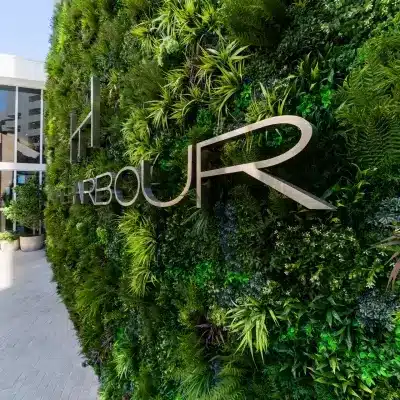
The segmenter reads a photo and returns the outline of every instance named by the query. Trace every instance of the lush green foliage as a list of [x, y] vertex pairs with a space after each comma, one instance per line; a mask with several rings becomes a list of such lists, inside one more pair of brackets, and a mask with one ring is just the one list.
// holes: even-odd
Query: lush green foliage
[[0, 235], [0, 241], [3, 241], [12, 242], [18, 239], [19, 236], [16, 234], [11, 232], [7, 232], [7, 231], [5, 232], [1, 232]]
[[[101, 379], [100, 399], [208, 400], [249, 399], [313, 400], [398, 399], [400, 391], [400, 326], [398, 268], [390, 272], [397, 260], [398, 230], [391, 232], [400, 219], [399, 128], [399, 0], [284, 1], [272, 0], [69, 0], [57, 6], [47, 66], [47, 156], [49, 163], [46, 185], [49, 200], [46, 207], [47, 251], [61, 297], [67, 305], [85, 356]], [[185, 181], [187, 146], [261, 119], [284, 114], [300, 115], [314, 124], [317, 130], [307, 149], [290, 161], [270, 169], [271, 173], [333, 203], [337, 212], [311, 212], [269, 188], [239, 174], [210, 179], [204, 187], [205, 207], [197, 210], [193, 191], [177, 206], [160, 210], [139, 199], [133, 207], [123, 209], [116, 203], [101, 207], [57, 202], [52, 194], [80, 180], [147, 160], [153, 164], [154, 192], [159, 199], [175, 198]], [[228, 143], [209, 153], [209, 168], [265, 159], [291, 149], [299, 139], [299, 131], [281, 126]], [[69, 165], [69, 112], [76, 110], [81, 119], [89, 110], [89, 78], [94, 73], [101, 79], [101, 148], [89, 150], [87, 158], [75, 165]], [[124, 180], [124, 193], [135, 193], [137, 182]], [[388, 276], [394, 286], [387, 290]]]
[[362, 63], [359, 67], [354, 69], [346, 81], [340, 95], [343, 105], [337, 110], [338, 118], [346, 129], [345, 133], [351, 154], [355, 155], [363, 166], [368, 167], [378, 166], [383, 163], [393, 162], [398, 164], [400, 160], [400, 127], [399, 123], [400, 101], [399, 83], [400, 61], [397, 54], [400, 42], [400, 35], [391, 32], [371, 40], [360, 52]]
[[286, 5], [279, 0], [255, 0], [247, 4], [237, 0], [227, 0], [223, 2], [221, 13], [229, 32], [235, 37], [245, 44], [270, 47], [278, 41], [280, 33], [285, 27], [286, 11]]
[[42, 191], [36, 178], [31, 178], [23, 185], [15, 187], [16, 198], [10, 201], [9, 205], [4, 208], [4, 213], [7, 218], [14, 222], [18, 223], [22, 226], [32, 229], [33, 231], [38, 230], [43, 217], [43, 198]]

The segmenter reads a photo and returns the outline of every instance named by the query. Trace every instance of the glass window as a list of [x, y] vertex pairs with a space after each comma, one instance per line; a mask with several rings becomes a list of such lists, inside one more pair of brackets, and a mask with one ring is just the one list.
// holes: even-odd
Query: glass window
[[41, 100], [41, 96], [39, 93], [38, 95], [34, 95], [29, 97], [29, 102], [32, 102], [30, 103], [34, 102], [39, 101]]
[[29, 131], [30, 130], [40, 129], [40, 120], [38, 121], [29, 122], [28, 127]]
[[46, 101], [43, 100], [43, 113], [42, 111], [43, 118], [42, 120], [44, 121], [43, 134], [42, 153], [42, 163], [45, 164], [46, 164], [46, 151], [45, 153], [46, 146], [46, 142], [45, 137], [46, 135], [44, 130], [46, 129], [46, 124], [44, 120], [44, 115], [46, 115], [47, 109], [47, 105]]
[[0, 161], [5, 162], [14, 162], [15, 125], [15, 99], [16, 91], [14, 87], [0, 86]]
[[0, 232], [7, 230], [12, 232], [13, 228], [13, 223], [5, 218], [4, 214], [1, 210], [8, 205], [11, 200], [13, 196], [13, 177], [14, 171], [0, 171]]
[[37, 178], [35, 179], [39, 180], [39, 172], [37, 171], [31, 171], [27, 172], [23, 171], [17, 171], [17, 180], [16, 178], [17, 185], [21, 185], [25, 184], [28, 180], [32, 178]]
[[17, 154], [17, 163], [40, 163], [40, 141], [41, 119], [41, 91], [36, 89], [19, 88], [18, 93], [18, 106], [19, 124], [21, 128], [18, 133]]
[[40, 115], [41, 111], [41, 110], [40, 106], [39, 108], [33, 108], [29, 110], [29, 115]]

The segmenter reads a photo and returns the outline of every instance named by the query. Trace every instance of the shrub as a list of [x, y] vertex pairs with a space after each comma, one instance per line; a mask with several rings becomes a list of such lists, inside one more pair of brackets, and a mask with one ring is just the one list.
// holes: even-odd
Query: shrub
[[0, 232], [0, 241], [3, 241], [12, 242], [18, 239], [18, 234], [10, 232]]
[[38, 180], [34, 178], [30, 178], [24, 185], [18, 186], [15, 189], [16, 196], [15, 200], [11, 200], [10, 204], [4, 209], [4, 213], [7, 218], [13, 221], [33, 230], [34, 233], [38, 229], [43, 218], [43, 197], [41, 188], [39, 187]]

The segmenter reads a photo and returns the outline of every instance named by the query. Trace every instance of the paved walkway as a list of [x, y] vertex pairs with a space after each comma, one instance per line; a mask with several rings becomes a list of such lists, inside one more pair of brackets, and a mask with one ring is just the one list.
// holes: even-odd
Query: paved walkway
[[65, 307], [60, 301], [56, 293], [55, 284], [50, 282], [52, 275], [50, 268], [47, 264], [43, 252], [28, 253], [16, 252], [14, 258], [14, 266], [11, 271], [12, 280], [7, 278], [10, 258], [0, 251], [0, 400], [95, 400], [98, 385], [97, 379], [90, 367], [86, 368], [81, 367], [82, 360], [79, 354], [79, 345]]

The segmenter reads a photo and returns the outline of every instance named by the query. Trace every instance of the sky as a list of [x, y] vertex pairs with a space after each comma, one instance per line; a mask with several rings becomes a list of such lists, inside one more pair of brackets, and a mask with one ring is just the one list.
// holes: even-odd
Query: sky
[[50, 27], [55, 0], [0, 0], [1, 20], [0, 47], [0, 53], [10, 54], [20, 56], [30, 60], [44, 61], [46, 57], [49, 47]]

